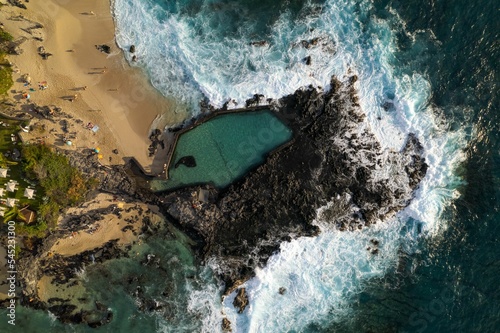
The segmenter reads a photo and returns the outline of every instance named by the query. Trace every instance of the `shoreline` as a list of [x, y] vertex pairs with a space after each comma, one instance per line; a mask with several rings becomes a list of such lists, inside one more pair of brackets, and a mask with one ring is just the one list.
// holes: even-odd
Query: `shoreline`
[[[32, 123], [42, 122], [22, 97], [22, 93], [30, 93], [30, 103], [59, 107], [65, 113], [78, 120], [68, 119], [70, 129], [74, 131], [73, 147], [66, 146], [61, 138], [62, 133], [59, 125], [43, 122], [50, 135], [44, 135], [44, 142], [68, 149], [91, 148], [99, 147], [103, 156], [101, 164], [123, 164], [128, 158], [134, 158], [145, 171], [151, 172], [155, 156], [148, 156], [149, 134], [154, 129], [182, 122], [187, 114], [171, 112], [175, 107], [174, 101], [168, 99], [155, 89], [142, 69], [129, 65], [122, 50], [117, 46], [115, 35], [115, 24], [112, 14], [112, 1], [89, 0], [84, 2], [70, 1], [61, 4], [56, 0], [32, 0], [26, 10], [6, 5], [0, 14], [1, 21], [14, 38], [28, 38], [20, 47], [25, 51], [19, 55], [9, 55], [9, 60], [14, 64], [13, 85], [8, 97], [17, 102], [14, 107], [33, 116]], [[105, 44], [111, 47], [110, 55], [100, 52], [95, 46]], [[83, 126], [89, 123], [99, 125], [99, 131], [94, 134]], [[44, 60], [38, 53], [40, 46], [53, 55]], [[33, 85], [25, 87], [21, 77], [28, 73]], [[37, 83], [46, 81], [48, 88], [42, 91], [37, 89]], [[23, 135], [26, 140], [36, 140], [39, 135], [30, 135]], [[34, 23], [41, 23], [42, 29], [31, 29]]]

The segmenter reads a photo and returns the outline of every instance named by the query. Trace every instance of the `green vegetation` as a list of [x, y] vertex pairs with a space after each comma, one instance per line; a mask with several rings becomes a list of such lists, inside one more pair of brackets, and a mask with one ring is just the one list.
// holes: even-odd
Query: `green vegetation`
[[16, 205], [5, 212], [4, 217], [4, 221], [8, 221], [12, 220], [19, 221], [27, 221], [21, 212], [21, 211]]
[[13, 41], [13, 36], [9, 33], [5, 31], [0, 29], [0, 42], [9, 41]]
[[27, 145], [23, 147], [22, 154], [23, 158], [22, 168], [28, 178], [32, 180], [38, 180], [45, 196], [45, 200], [40, 206], [38, 210], [38, 218], [40, 225], [37, 231], [42, 233], [47, 227], [51, 228], [55, 227], [61, 209], [80, 203], [85, 199], [85, 195], [90, 188], [94, 186], [95, 182], [85, 180], [81, 173], [75, 168], [71, 167], [66, 157], [55, 152], [49, 147], [42, 145]]
[[[3, 197], [0, 198], [0, 207], [4, 207], [4, 216], [3, 221], [17, 220], [16, 230], [18, 235], [24, 235], [32, 237], [43, 237], [48, 230], [55, 227], [61, 211], [70, 206], [75, 205], [83, 201], [88, 190], [96, 186], [96, 179], [86, 180], [76, 168], [71, 167], [66, 157], [43, 145], [22, 145], [17, 136], [21, 125], [27, 125], [15, 120], [4, 119], [0, 121], [0, 168], [8, 168], [8, 176], [0, 179], [0, 188], [5, 189], [8, 182], [12, 180], [17, 182], [17, 189], [13, 192], [4, 191]], [[36, 213], [36, 218], [33, 222], [27, 221], [22, 211], [24, 207]], [[36, 192], [34, 198], [29, 199], [24, 196], [24, 191], [29, 187]], [[15, 207], [6, 207], [6, 202], [9, 198], [17, 200]], [[13, 157], [15, 150], [21, 153], [22, 158], [14, 162]]]
[[12, 73], [12, 69], [10, 65], [5, 56], [6, 54], [4, 46], [6, 42], [9, 42], [13, 40], [12, 35], [0, 28], [0, 44], [3, 46], [0, 50], [0, 96], [5, 96], [13, 84]]

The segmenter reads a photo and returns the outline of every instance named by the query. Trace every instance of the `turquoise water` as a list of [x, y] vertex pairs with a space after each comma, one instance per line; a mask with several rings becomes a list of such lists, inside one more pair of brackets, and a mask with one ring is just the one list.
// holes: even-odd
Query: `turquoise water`
[[[129, 257], [111, 260], [103, 264], [93, 264], [86, 267], [84, 273], [80, 275], [79, 282], [85, 289], [92, 307], [94, 300], [101, 302], [113, 313], [113, 320], [108, 324], [95, 329], [85, 325], [73, 325], [63, 324], [48, 312], [35, 310], [19, 306], [16, 310], [16, 327], [7, 324], [4, 310], [0, 310], [0, 332], [45, 333], [74, 332], [84, 333], [95, 332], [108, 332], [141, 333], [162, 331], [167, 332], [199, 332], [203, 324], [203, 314], [207, 299], [200, 297], [196, 297], [197, 293], [205, 292], [207, 285], [212, 285], [214, 289], [210, 295], [216, 298], [219, 294], [219, 287], [210, 269], [205, 268], [196, 263], [190, 248], [191, 242], [187, 237], [171, 226], [167, 225], [166, 230], [162, 229], [144, 243], [134, 245], [128, 253]], [[160, 305], [156, 310], [138, 310], [146, 299], [146, 309], [156, 303]], [[148, 255], [151, 259], [149, 264], [145, 265]]]
[[[157, 181], [151, 186], [156, 190], [172, 189], [187, 185], [211, 183], [220, 188], [224, 187], [243, 175], [250, 169], [263, 162], [267, 153], [278, 147], [291, 139], [292, 133], [278, 118], [269, 111], [254, 111], [225, 114], [215, 117], [182, 134], [177, 143], [169, 170], [169, 179], [165, 181]], [[180, 163], [176, 169], [175, 165], [183, 156], [193, 156], [196, 162], [196, 167], [188, 167]]]

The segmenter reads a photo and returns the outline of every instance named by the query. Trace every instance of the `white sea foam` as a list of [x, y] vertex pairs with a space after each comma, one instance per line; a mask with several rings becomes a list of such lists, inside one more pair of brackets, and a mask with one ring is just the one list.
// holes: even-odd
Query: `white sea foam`
[[[241, 104], [255, 93], [262, 93], [267, 97], [278, 98], [306, 85], [327, 87], [332, 73], [343, 79], [349, 69], [358, 76], [358, 88], [361, 106], [367, 117], [366, 123], [379, 140], [384, 148], [398, 150], [402, 148], [409, 133], [415, 133], [424, 147], [429, 169], [410, 205], [390, 222], [352, 233], [333, 230], [321, 221], [315, 221], [322, 229], [321, 235], [314, 238], [301, 238], [282, 244], [280, 253], [272, 257], [265, 268], [257, 271], [256, 277], [245, 284], [250, 298], [250, 304], [243, 314], [237, 314], [232, 304], [235, 294], [228, 296], [221, 307], [218, 298], [219, 288], [207, 285], [207, 291], [192, 291], [189, 310], [205, 313], [204, 331], [220, 331], [221, 312], [225, 313], [238, 332], [270, 332], [299, 331], [309, 324], [342, 319], [349, 311], [350, 302], [369, 279], [382, 276], [397, 264], [399, 248], [412, 251], [419, 237], [437, 236], [447, 225], [441, 218], [442, 211], [458, 194], [460, 178], [455, 175], [455, 168], [466, 158], [461, 150], [469, 139], [464, 131], [450, 131], [429, 102], [431, 87], [423, 74], [415, 72], [402, 72], [392, 66], [395, 49], [394, 36], [387, 21], [367, 18], [371, 1], [328, 1], [319, 16], [305, 18], [300, 24], [291, 23], [285, 11], [276, 22], [267, 46], [259, 47], [251, 46], [248, 39], [233, 39], [213, 40], [196, 37], [188, 20], [176, 14], [159, 16], [160, 8], [148, 2], [117, 0], [115, 14], [118, 21], [118, 43], [126, 49], [131, 43], [137, 46], [140, 65], [147, 69], [155, 86], [165, 94], [174, 96], [195, 109], [203, 93], [218, 107], [231, 97]], [[315, 37], [326, 38], [326, 46], [306, 49], [297, 45], [303, 40], [310, 40]], [[380, 241], [379, 255], [371, 255], [366, 249], [373, 237]], [[309, 54], [313, 63], [308, 67], [301, 60]], [[280, 287], [288, 289], [284, 295], [277, 294]], [[327, 48], [333, 46], [337, 53], [331, 54]], [[401, 20], [395, 14], [392, 19]]]

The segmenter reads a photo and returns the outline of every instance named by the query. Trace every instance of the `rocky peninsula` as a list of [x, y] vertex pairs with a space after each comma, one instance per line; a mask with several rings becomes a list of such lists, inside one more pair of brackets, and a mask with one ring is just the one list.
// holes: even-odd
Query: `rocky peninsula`
[[[201, 264], [209, 259], [217, 261], [219, 277], [224, 281], [227, 294], [254, 275], [255, 268], [264, 266], [271, 255], [279, 250], [280, 244], [300, 236], [314, 236], [321, 232], [315, 220], [345, 232], [352, 232], [386, 220], [408, 205], [428, 167], [422, 157], [422, 147], [415, 136], [409, 136], [402, 151], [392, 151], [382, 148], [366, 123], [356, 95], [356, 76], [352, 75], [341, 80], [333, 77], [328, 91], [312, 87], [305, 87], [288, 96], [270, 102], [269, 107], [295, 132], [292, 141], [268, 156], [266, 161], [227, 188], [218, 189], [208, 184], [162, 193], [154, 193], [147, 188], [149, 180], [132, 161], [124, 166], [102, 166], [92, 153], [64, 151], [73, 166], [77, 167], [84, 175], [98, 179], [98, 188], [89, 196], [108, 195], [110, 203], [107, 207], [84, 208], [64, 219], [50, 236], [33, 245], [32, 251], [20, 259], [19, 268], [23, 289], [22, 304], [49, 310], [65, 322], [86, 323], [94, 328], [111, 321], [113, 315], [103, 303], [79, 299], [84, 306], [75, 304], [75, 300], [50, 294], [52, 289], [69, 290], [77, 285], [77, 274], [89, 265], [128, 255], [131, 245], [139, 240], [131, 235], [140, 235], [146, 243], [149, 236], [170, 233], [165, 226], [171, 224], [185, 232], [192, 239], [192, 246]], [[54, 249], [62, 239], [74, 236], [89, 229], [94, 230], [101, 220], [113, 215], [126, 222], [119, 227], [131, 236], [124, 242], [121, 236], [115, 239], [103, 238], [101, 243], [83, 249], [77, 253], [58, 253]], [[243, 288], [238, 291], [238, 301], [234, 303], [242, 312], [248, 301]], [[141, 309], [152, 312], [159, 304], [144, 298]], [[260, 103], [261, 98], [257, 95], [246, 103], [250, 106]], [[148, 266], [154, 259], [145, 256], [144, 264]], [[207, 194], [202, 198], [194, 194], [201, 191]], [[317, 214], [318, 208], [327, 206], [321, 214]], [[378, 251], [372, 251], [370, 255], [378, 255]]]

